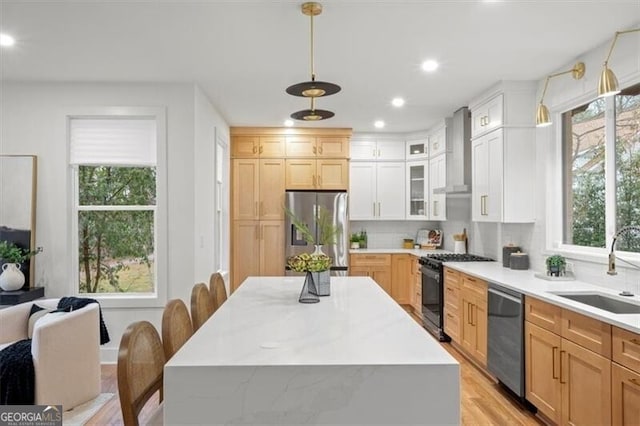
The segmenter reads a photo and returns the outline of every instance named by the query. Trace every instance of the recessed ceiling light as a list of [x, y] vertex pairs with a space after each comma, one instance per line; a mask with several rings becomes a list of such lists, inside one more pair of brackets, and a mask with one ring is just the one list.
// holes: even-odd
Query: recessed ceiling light
[[293, 120], [288, 119], [284, 121], [284, 126], [288, 127], [292, 127], [294, 124]]
[[0, 34], [0, 46], [5, 47], [9, 47], [14, 45], [15, 43], [15, 39], [11, 36], [7, 34]]
[[374, 122], [374, 126], [377, 128], [384, 128], [385, 124], [385, 122], [381, 120], [378, 120]]
[[430, 72], [435, 71], [438, 67], [439, 65], [437, 61], [433, 60], [427, 60], [422, 63], [422, 69], [425, 71]]
[[397, 107], [401, 107], [405, 104], [405, 100], [403, 98], [397, 97], [393, 99], [392, 100], [391, 102], [393, 106]]

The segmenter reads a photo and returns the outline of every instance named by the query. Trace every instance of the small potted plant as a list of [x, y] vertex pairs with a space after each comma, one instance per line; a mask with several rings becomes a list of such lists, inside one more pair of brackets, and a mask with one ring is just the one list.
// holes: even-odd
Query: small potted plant
[[566, 261], [564, 257], [560, 255], [551, 255], [546, 260], [547, 271], [547, 275], [559, 277], [565, 275]]
[[41, 249], [30, 251], [19, 247], [11, 242], [2, 240], [0, 243], [0, 263], [2, 272], [0, 275], [0, 288], [6, 291], [12, 291], [19, 290], [24, 285], [25, 279], [24, 274], [21, 270], [26, 261], [41, 251]]
[[357, 233], [353, 234], [352, 234], [350, 238], [351, 246], [350, 244], [351, 249], [359, 249], [360, 247], [360, 235]]

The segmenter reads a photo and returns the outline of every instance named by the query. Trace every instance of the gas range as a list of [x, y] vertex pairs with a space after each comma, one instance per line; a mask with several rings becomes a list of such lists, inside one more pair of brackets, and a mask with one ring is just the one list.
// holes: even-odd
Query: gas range
[[432, 269], [437, 270], [441, 269], [443, 262], [460, 262], [483, 261], [494, 261], [494, 259], [489, 258], [471, 254], [436, 253], [438, 254], [431, 254], [420, 258], [419, 263], [428, 267]]

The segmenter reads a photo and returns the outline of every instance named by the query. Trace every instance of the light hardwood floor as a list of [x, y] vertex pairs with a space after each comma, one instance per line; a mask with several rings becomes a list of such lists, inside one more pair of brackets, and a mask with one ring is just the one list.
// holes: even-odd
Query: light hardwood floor
[[[460, 364], [461, 370], [461, 421], [463, 425], [539, 425], [544, 424], [516, 401], [507, 397], [507, 392], [482, 373], [449, 344], [442, 345]], [[100, 411], [90, 419], [88, 425], [122, 425], [122, 420], [117, 392], [117, 374], [115, 365], [102, 365], [102, 392], [108, 392], [116, 394]], [[156, 395], [147, 405], [143, 411], [141, 418], [143, 424], [158, 400]]]

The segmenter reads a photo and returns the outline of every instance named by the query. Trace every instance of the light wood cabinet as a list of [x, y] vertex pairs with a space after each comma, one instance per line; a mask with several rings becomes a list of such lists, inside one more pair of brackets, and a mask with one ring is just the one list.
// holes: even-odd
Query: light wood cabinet
[[561, 337], [530, 322], [525, 320], [525, 343], [526, 399], [530, 402], [549, 419], [559, 425], [561, 418], [561, 384], [559, 379], [560, 369], [560, 350], [562, 342]]
[[563, 337], [560, 355], [560, 375], [562, 402], [561, 407], [561, 423], [576, 425], [590, 424], [607, 425], [611, 424], [611, 364], [610, 360], [568, 340]]
[[461, 315], [462, 323], [460, 327], [460, 342], [463, 348], [477, 361], [482, 365], [486, 365], [487, 357], [487, 282], [465, 274], [461, 274], [461, 286], [460, 297], [462, 310]]
[[285, 187], [289, 190], [306, 190], [310, 189], [323, 190], [347, 190], [349, 183], [349, 172], [347, 159], [322, 159], [318, 160], [309, 158], [302, 158], [300, 159], [286, 159], [286, 178]]
[[412, 306], [414, 313], [420, 317], [422, 316], [422, 278], [421, 267], [418, 257], [413, 257], [412, 264], [413, 264], [412, 271], [413, 286], [412, 299]]
[[461, 334], [460, 329], [461, 325], [460, 316], [461, 307], [460, 292], [460, 280], [461, 273], [452, 269], [445, 267], [444, 272], [444, 332], [455, 342], [459, 343]]
[[413, 285], [412, 273], [413, 269], [413, 265], [412, 256], [408, 254], [393, 254], [391, 257], [391, 296], [398, 303], [402, 305], [407, 305], [411, 304], [411, 300]]
[[285, 175], [284, 160], [278, 159], [259, 160], [255, 159], [235, 159], [232, 163], [232, 177], [233, 181], [232, 202], [232, 220], [279, 220], [284, 219], [282, 207], [284, 201]]
[[525, 351], [526, 373], [526, 398], [545, 416], [556, 424], [593, 424], [604, 425], [611, 424], [612, 416], [612, 379], [611, 344], [611, 326], [580, 314], [529, 297], [525, 298]]
[[272, 136], [263, 136], [252, 135], [248, 136], [236, 136], [232, 137], [232, 158], [280, 158], [285, 156], [285, 140], [284, 136], [270, 135]]
[[624, 367], [614, 362], [612, 364], [612, 380], [611, 384], [612, 390], [612, 424], [615, 425], [631, 426], [640, 424], [640, 373]]
[[350, 254], [350, 261], [349, 274], [352, 276], [370, 276], [387, 294], [391, 295], [391, 254]]
[[232, 237], [232, 291], [238, 288], [245, 279], [250, 276], [284, 276], [285, 261], [284, 256], [284, 222], [279, 220], [269, 221], [245, 221], [237, 220], [233, 222]]
[[291, 136], [286, 138], [286, 157], [331, 158], [343, 158], [345, 159], [349, 157], [349, 138], [338, 136], [318, 136], [307, 135], [303, 136]]
[[617, 425], [640, 425], [640, 335], [617, 327], [612, 327], [612, 424]]

